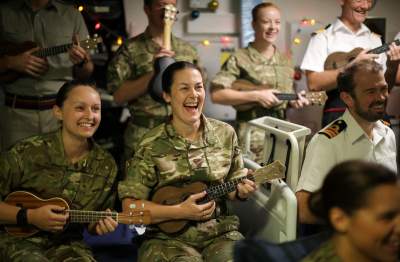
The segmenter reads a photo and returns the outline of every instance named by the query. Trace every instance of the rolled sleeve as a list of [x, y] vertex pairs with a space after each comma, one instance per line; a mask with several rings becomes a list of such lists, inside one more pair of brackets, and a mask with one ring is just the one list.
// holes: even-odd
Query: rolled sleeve
[[131, 78], [132, 73], [132, 69], [134, 66], [134, 62], [130, 55], [128, 49], [124, 44], [119, 50], [108, 66], [107, 71], [107, 82], [108, 80], [107, 88], [110, 93], [114, 93], [122, 84], [126, 80]]
[[240, 69], [238, 65], [238, 62], [235, 56], [231, 55], [228, 59], [217, 74], [215, 78], [213, 79], [211, 83], [211, 87], [210, 91], [212, 92], [217, 90], [220, 89], [231, 88], [232, 83], [237, 79], [240, 77]]
[[129, 160], [126, 167], [127, 176], [125, 180], [120, 182], [118, 188], [119, 199], [129, 198], [142, 199], [148, 199], [150, 195], [151, 189], [156, 185], [157, 181], [157, 177], [155, 169], [150, 153], [144, 148], [139, 148], [133, 159]]

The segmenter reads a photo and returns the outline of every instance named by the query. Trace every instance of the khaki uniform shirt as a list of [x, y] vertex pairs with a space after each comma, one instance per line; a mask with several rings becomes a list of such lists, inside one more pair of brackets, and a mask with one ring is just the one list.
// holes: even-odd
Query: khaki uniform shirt
[[[55, 0], [50, 0], [47, 7], [35, 12], [31, 8], [28, 0], [12, 0], [0, 5], [0, 42], [6, 42], [21, 43], [25, 41], [32, 41], [43, 47], [50, 47], [72, 43], [73, 34], [78, 34], [80, 40], [86, 39], [88, 35], [87, 29], [82, 16], [77, 9], [70, 5], [63, 4]], [[37, 96], [54, 95], [66, 80], [72, 79], [72, 69], [73, 65], [68, 56], [68, 53], [61, 54], [47, 57], [49, 64], [49, 71], [44, 75], [39, 78], [34, 78], [26, 75], [11, 83], [4, 84], [4, 87], [7, 92], [14, 94], [30, 96]]]
[[[153, 193], [163, 186], [170, 185], [180, 185], [197, 181], [218, 184], [244, 175], [242, 156], [237, 143], [236, 135], [232, 127], [220, 121], [203, 117], [203, 123], [204, 129], [202, 138], [195, 142], [190, 142], [178, 135], [170, 123], [160, 125], [145, 135], [133, 159], [127, 161], [127, 179], [119, 183], [119, 198], [151, 199]], [[215, 219], [192, 225], [183, 233], [173, 238], [195, 246], [200, 243], [214, 238], [227, 232], [237, 230], [239, 222], [237, 217], [224, 214]], [[162, 232], [156, 232], [154, 237], [164, 239], [171, 238]]]
[[[153, 61], [154, 55], [158, 53], [160, 46], [152, 40], [148, 31], [146, 30], [145, 32], [129, 40], [121, 47], [108, 66], [107, 78], [108, 82], [108, 88], [110, 92], [115, 92], [122, 84], [126, 80], [134, 80], [148, 73], [153, 71]], [[162, 117], [164, 118], [171, 113], [170, 108], [163, 104], [159, 103], [152, 99], [148, 92], [143, 95], [129, 104], [129, 108], [131, 115], [140, 117]], [[188, 43], [172, 35], [171, 42], [171, 47], [175, 54], [174, 59], [177, 61], [186, 61], [194, 63], [198, 63], [198, 56], [196, 50]]]
[[22, 141], [17, 144], [9, 151], [2, 154], [0, 158], [0, 200], [2, 200], [10, 193], [17, 190], [23, 190], [28, 191], [42, 198], [60, 197], [68, 201], [71, 209], [86, 210], [97, 210], [101, 211], [113, 207], [115, 196], [113, 189], [117, 173], [117, 166], [111, 155], [94, 143], [92, 148], [86, 157], [74, 164], [68, 162], [65, 155], [62, 139], [61, 130], [41, 136], [36, 136]]
[[[212, 87], [211, 92], [218, 89], [225, 88], [231, 88], [232, 83], [238, 79], [246, 80], [256, 85], [268, 85], [272, 89], [276, 89], [284, 93], [293, 93], [293, 79], [294, 71], [292, 63], [288, 57], [276, 50], [273, 56], [269, 59], [262, 55], [253, 47], [253, 43], [250, 43], [248, 47], [238, 50], [228, 58], [228, 59], [222, 67], [220, 71], [212, 81]], [[279, 112], [279, 117], [283, 119], [283, 109], [286, 107], [287, 103], [283, 103], [271, 109], [266, 109], [258, 105], [245, 114], [250, 116], [245, 119], [241, 119], [240, 112], [238, 114], [237, 120], [242, 120], [247, 121], [261, 116], [262, 115], [266, 115], [263, 111], [270, 111], [270, 115]]]

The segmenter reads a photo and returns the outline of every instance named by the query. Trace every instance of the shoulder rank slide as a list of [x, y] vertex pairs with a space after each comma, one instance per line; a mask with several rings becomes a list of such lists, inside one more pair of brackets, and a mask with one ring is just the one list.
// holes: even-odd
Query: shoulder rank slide
[[384, 125], [390, 127], [391, 123], [390, 125], [390, 122], [384, 120], [380, 120]]
[[347, 125], [344, 120], [340, 119], [337, 120], [327, 127], [319, 132], [317, 133], [324, 135], [330, 139], [336, 136], [341, 132], [347, 127]]

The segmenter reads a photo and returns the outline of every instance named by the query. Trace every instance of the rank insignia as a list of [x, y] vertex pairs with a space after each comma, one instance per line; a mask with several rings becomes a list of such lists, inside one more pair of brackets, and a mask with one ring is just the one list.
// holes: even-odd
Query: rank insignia
[[340, 120], [337, 120], [327, 127], [319, 132], [318, 134], [320, 134], [324, 135], [330, 139], [336, 136], [341, 132], [347, 127], [347, 125], [344, 120], [338, 119]]

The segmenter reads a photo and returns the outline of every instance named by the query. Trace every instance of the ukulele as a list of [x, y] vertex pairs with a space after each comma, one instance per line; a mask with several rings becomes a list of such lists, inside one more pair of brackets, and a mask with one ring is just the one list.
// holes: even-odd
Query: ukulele
[[[96, 222], [107, 217], [112, 217], [117, 223], [132, 225], [149, 225], [151, 220], [150, 212], [144, 209], [144, 205], [139, 200], [134, 202], [136, 209], [128, 213], [122, 213], [103, 211], [70, 210], [67, 201], [58, 197], [47, 199], [42, 199], [31, 193], [24, 191], [16, 191], [9, 194], [4, 201], [5, 203], [10, 205], [32, 209], [38, 208], [47, 205], [57, 205], [63, 207], [65, 212], [69, 214], [69, 219], [68, 223], [87, 223]], [[17, 225], [5, 225], [5, 230], [11, 235], [21, 237], [27, 237], [35, 234], [41, 230], [31, 225], [25, 227], [21, 227]]]
[[[326, 59], [324, 65], [324, 70], [332, 70], [337, 69], [343, 67], [349, 63], [356, 58], [358, 54], [364, 50], [363, 48], [355, 48], [349, 52], [335, 52], [330, 54]], [[380, 54], [389, 50], [389, 47], [391, 43], [386, 43], [379, 47], [372, 49], [367, 52], [369, 54]], [[400, 39], [396, 39], [398, 40], [393, 41], [396, 45], [400, 45]]]
[[[20, 44], [12, 43], [0, 43], [0, 57], [7, 55], [14, 56], [25, 52], [38, 46], [35, 42], [27, 41]], [[71, 43], [50, 47], [41, 48], [33, 53], [33, 55], [43, 58], [57, 55], [62, 53], [66, 53], [74, 44]], [[80, 41], [80, 46], [86, 50], [96, 49], [98, 44], [102, 42], [102, 38], [96, 35], [95, 34], [93, 38], [89, 38], [85, 40]], [[23, 73], [18, 72], [11, 70], [9, 70], [0, 74], [0, 83], [10, 83], [18, 79]]]
[[[285, 167], [280, 161], [274, 161], [274, 162], [264, 167], [257, 169], [251, 174], [244, 177], [238, 178], [224, 183], [209, 187], [203, 182], [195, 182], [181, 187], [169, 186], [162, 187], [156, 191], [152, 197], [153, 202], [163, 205], [176, 205], [186, 200], [190, 195], [199, 193], [205, 190], [207, 194], [198, 204], [202, 204], [221, 197], [235, 190], [237, 185], [246, 178], [252, 180], [255, 184], [259, 185], [274, 179], [284, 178], [285, 174]], [[189, 223], [189, 220], [171, 220], [162, 222], [157, 225], [160, 230], [168, 234], [174, 234], [183, 231]]]
[[[247, 80], [239, 79], [232, 83], [232, 89], [240, 91], [244, 91], [261, 90], [266, 89], [266, 85], [256, 85]], [[327, 95], [323, 90], [318, 92], [306, 92], [304, 97], [310, 101], [311, 105], [323, 105], [327, 99]], [[299, 94], [291, 93], [274, 93], [275, 96], [280, 100], [288, 101], [295, 100], [299, 99]], [[244, 104], [236, 105], [232, 106], [238, 111], [245, 111], [250, 109], [258, 105], [258, 103], [252, 102]]]
[[[171, 57], [165, 56], [157, 58], [154, 62], [154, 75], [149, 83], [148, 89], [152, 98], [156, 101], [161, 103], [165, 103], [162, 94], [162, 75], [165, 69], [171, 64], [176, 61]], [[171, 4], [167, 4], [164, 8], [164, 14], [163, 18], [164, 22], [163, 39], [163, 47], [168, 50], [171, 50], [171, 38], [172, 26], [176, 19], [176, 16], [178, 12], [177, 8]]]

